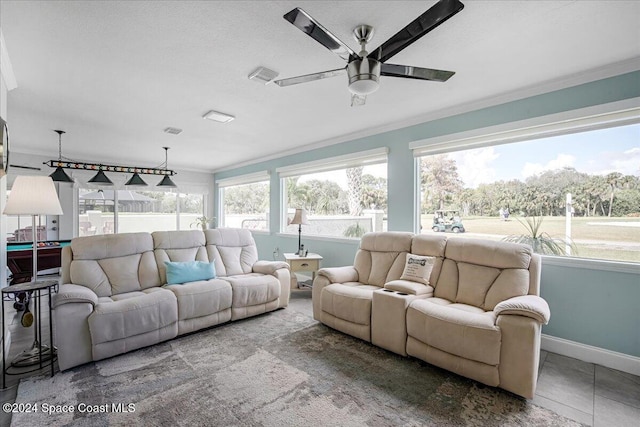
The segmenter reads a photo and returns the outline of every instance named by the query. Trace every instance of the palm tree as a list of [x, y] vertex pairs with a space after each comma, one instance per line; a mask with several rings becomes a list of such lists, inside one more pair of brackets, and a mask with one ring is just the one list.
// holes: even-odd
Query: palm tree
[[551, 255], [565, 255], [565, 249], [568, 244], [571, 248], [574, 255], [576, 252], [576, 248], [573, 242], [551, 236], [546, 232], [540, 230], [543, 221], [543, 217], [527, 217], [524, 222], [519, 218], [515, 218], [527, 229], [527, 234], [517, 235], [511, 235], [501, 239], [504, 241], [530, 245], [535, 253]]
[[348, 198], [349, 214], [352, 216], [360, 216], [362, 212], [362, 206], [361, 202], [362, 196], [362, 181], [363, 167], [360, 166], [346, 169], [346, 173], [348, 181]]
[[610, 195], [608, 211], [608, 217], [611, 217], [613, 203], [614, 199], [614, 195], [616, 191], [622, 182], [622, 174], [618, 172], [609, 173], [606, 177], [606, 181], [609, 186], [610, 191]]

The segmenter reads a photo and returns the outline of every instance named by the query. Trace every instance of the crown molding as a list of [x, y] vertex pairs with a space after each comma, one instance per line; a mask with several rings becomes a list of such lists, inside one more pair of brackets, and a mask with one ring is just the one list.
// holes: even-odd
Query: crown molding
[[[537, 84], [452, 107], [425, 113], [392, 124], [384, 125], [338, 136], [259, 158], [212, 170], [212, 174], [255, 164], [325, 147], [425, 123], [498, 105], [583, 84], [640, 70], [640, 57], [635, 57], [630, 59], [551, 80]], [[430, 117], [426, 121], [425, 117]]]

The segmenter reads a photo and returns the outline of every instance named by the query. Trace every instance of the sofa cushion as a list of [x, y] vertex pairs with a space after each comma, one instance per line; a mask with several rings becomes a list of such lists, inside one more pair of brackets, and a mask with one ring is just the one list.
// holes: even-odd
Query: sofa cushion
[[117, 258], [129, 255], [138, 254], [153, 250], [153, 241], [150, 234], [146, 233], [124, 233], [122, 234], [114, 234], [95, 236], [78, 237], [73, 239], [70, 244], [73, 254], [74, 260], [98, 260], [108, 258]]
[[176, 322], [178, 319], [176, 298], [173, 292], [160, 288], [151, 288], [141, 291], [123, 294], [111, 298], [105, 297], [100, 298], [93, 312], [88, 318], [89, 328], [93, 345], [104, 343], [138, 335], [157, 330]]
[[199, 261], [175, 262], [165, 261], [166, 274], [167, 278], [167, 285], [180, 284], [202, 280], [208, 280], [216, 277], [214, 263]]
[[219, 276], [230, 276], [251, 273], [253, 265], [258, 261], [258, 256], [256, 244], [250, 231], [245, 229], [224, 228], [205, 230], [206, 245], [207, 253], [209, 259], [215, 262], [216, 271]]
[[224, 277], [224, 280], [230, 283], [233, 291], [232, 308], [245, 307], [268, 303], [277, 300], [280, 296], [281, 288], [279, 280], [275, 277], [271, 275], [266, 275], [252, 273], [240, 275]]
[[403, 232], [376, 232], [366, 234], [362, 237], [359, 248], [356, 254], [354, 262], [354, 267], [358, 273], [358, 280], [362, 283], [382, 287], [387, 281], [399, 279], [404, 268], [406, 258], [405, 257], [410, 250], [411, 246], [412, 234]]
[[198, 230], [184, 230], [180, 231], [158, 231], [151, 233], [154, 249], [185, 249], [205, 246], [205, 237], [202, 231]]
[[69, 278], [71, 283], [84, 286], [92, 290], [100, 297], [106, 297], [117, 294], [137, 291], [161, 285], [157, 266], [153, 256], [151, 236], [147, 233], [126, 233], [113, 235], [79, 237], [72, 240], [70, 245], [73, 257], [69, 265]]
[[443, 262], [442, 269], [435, 287], [434, 296], [456, 302], [473, 305], [487, 311], [493, 310], [496, 304], [502, 301], [513, 297], [529, 294], [530, 273], [528, 269], [532, 256], [530, 248], [524, 245], [504, 242], [498, 242], [470, 239], [449, 239], [446, 248], [446, 258]]
[[231, 286], [227, 281], [219, 279], [213, 279], [211, 280], [196, 281], [180, 285], [168, 285], [164, 287], [174, 293], [177, 299], [178, 311], [178, 320], [184, 320], [191, 319], [210, 315], [222, 311], [231, 307], [232, 303], [232, 290]]
[[413, 301], [407, 311], [407, 334], [421, 342], [450, 354], [494, 366], [498, 365], [500, 361], [501, 337], [500, 329], [495, 325], [496, 315], [492, 312], [485, 312], [476, 307], [462, 304], [441, 304], [444, 300], [434, 303], [429, 298]]
[[401, 280], [405, 280], [417, 282], [428, 285], [431, 273], [433, 269], [435, 261], [435, 257], [427, 256], [423, 256], [411, 254], [407, 254], [404, 270], [400, 278]]
[[165, 262], [185, 262], [196, 261], [209, 262], [205, 246], [205, 240], [203, 232], [199, 230], [186, 230], [184, 231], [167, 231], [153, 232], [152, 234], [154, 245], [154, 253], [158, 267], [160, 279], [163, 284], [167, 283], [166, 269]]
[[322, 307], [322, 311], [345, 321], [362, 325], [370, 325], [371, 319], [371, 309], [373, 292], [382, 288], [376, 286], [363, 284], [356, 282], [350, 282], [339, 284], [332, 284], [324, 288], [321, 295]]
[[429, 285], [422, 284], [417, 282], [399, 279], [388, 282], [384, 285], [384, 288], [407, 294], [414, 295], [427, 295], [432, 294], [434, 289]]

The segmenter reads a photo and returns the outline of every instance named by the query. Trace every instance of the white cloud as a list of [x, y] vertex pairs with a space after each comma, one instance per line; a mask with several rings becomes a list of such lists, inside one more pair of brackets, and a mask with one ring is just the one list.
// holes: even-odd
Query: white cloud
[[544, 165], [539, 163], [534, 163], [526, 162], [522, 169], [521, 174], [525, 179], [530, 176], [537, 175], [549, 170], [554, 170], [561, 169], [567, 167], [574, 167], [575, 160], [575, 156], [559, 153], [556, 158], [551, 160]]
[[612, 159], [611, 164], [612, 169], [625, 175], [640, 175], [640, 147], [634, 147], [622, 153], [616, 158]]
[[497, 175], [495, 169], [490, 167], [491, 163], [500, 156], [493, 147], [483, 148], [463, 151], [451, 154], [456, 161], [459, 175], [466, 187], [476, 188], [483, 183], [490, 183], [495, 181]]

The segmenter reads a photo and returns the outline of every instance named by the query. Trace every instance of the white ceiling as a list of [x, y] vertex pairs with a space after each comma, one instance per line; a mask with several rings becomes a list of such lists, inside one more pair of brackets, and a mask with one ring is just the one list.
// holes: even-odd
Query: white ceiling
[[[57, 157], [57, 136], [52, 130], [63, 129], [63, 155], [77, 160], [152, 167], [164, 161], [162, 146], [170, 146], [169, 168], [209, 171], [262, 159], [310, 145], [334, 142], [411, 122], [426, 121], [443, 110], [450, 111], [526, 88], [532, 89], [554, 81], [568, 81], [602, 67], [637, 69], [640, 56], [640, 1], [464, 1], [466, 9], [390, 60], [394, 63], [457, 71], [456, 75], [444, 84], [382, 76], [380, 90], [369, 96], [365, 107], [351, 107], [345, 76], [289, 87], [265, 86], [246, 78], [258, 65], [277, 70], [282, 78], [342, 67], [342, 60], [283, 19], [282, 15], [298, 5], [356, 51], [360, 50], [351, 35], [352, 28], [361, 23], [371, 24], [376, 32], [369, 50], [375, 48], [436, 2], [426, 1], [0, 1], [0, 25], [18, 85], [8, 96], [12, 151]], [[226, 125], [207, 121], [200, 117], [211, 109], [236, 115], [236, 120]], [[169, 126], [185, 130], [178, 136], [162, 133]]]

